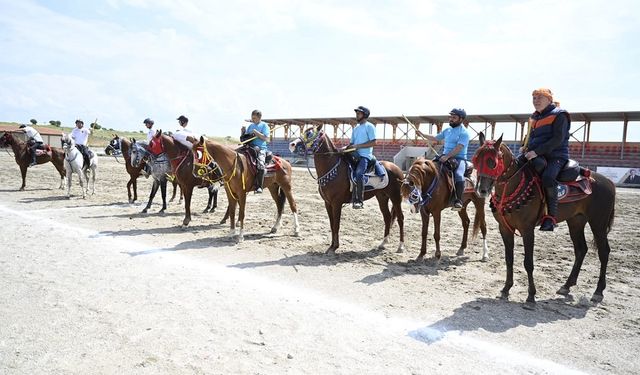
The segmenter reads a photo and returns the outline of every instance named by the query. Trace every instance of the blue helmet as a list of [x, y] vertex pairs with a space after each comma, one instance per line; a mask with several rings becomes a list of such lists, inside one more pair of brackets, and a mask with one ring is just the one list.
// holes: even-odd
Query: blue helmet
[[152, 119], [148, 118], [147, 118], [142, 122], [146, 125], [154, 125], [154, 121]]
[[355, 112], [361, 112], [364, 116], [364, 118], [368, 118], [370, 116], [370, 112], [369, 109], [363, 106], [360, 106], [354, 109]]
[[20, 128], [24, 128], [28, 125], [25, 124], [22, 124], [18, 127]]
[[461, 118], [463, 119], [466, 118], [466, 114], [467, 115], [465, 110], [461, 108], [454, 108], [448, 113], [451, 115], [457, 115]]

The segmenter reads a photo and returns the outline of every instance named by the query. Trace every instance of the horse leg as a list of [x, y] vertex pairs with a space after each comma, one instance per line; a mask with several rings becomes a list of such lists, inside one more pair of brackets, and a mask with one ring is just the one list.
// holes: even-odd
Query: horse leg
[[69, 164], [66, 168], [66, 172], [67, 188], [67, 192], [66, 197], [69, 198], [70, 198], [70, 194], [71, 184], [72, 180], [73, 172], [70, 165]]
[[[279, 195], [280, 193], [278, 185], [269, 185], [269, 191], [272, 197], [276, 204], [277, 212], [276, 221], [271, 230], [270, 233], [277, 233], [281, 225], [281, 221], [283, 210], [283, 201], [281, 204]], [[281, 198], [284, 199], [284, 194]]]
[[333, 206], [326, 202], [325, 201], [325, 206], [329, 217], [332, 235], [332, 241], [330, 247], [326, 251], [326, 255], [335, 255], [335, 251], [339, 246], [339, 233], [342, 204], [337, 204]]
[[430, 213], [426, 209], [422, 208], [420, 212], [422, 224], [421, 237], [421, 249], [416, 261], [422, 261], [427, 251], [427, 241]]
[[164, 178], [160, 182], [161, 195], [162, 199], [163, 202], [162, 207], [159, 213], [164, 213], [167, 207], [167, 200], [166, 202], [167, 194], [167, 180], [168, 179]]
[[169, 201], [170, 203], [174, 201], [176, 194], [176, 189], [177, 183], [176, 178], [172, 178], [174, 179], [171, 181], [173, 187], [172, 196], [170, 200]]
[[[392, 208], [399, 226], [399, 232], [400, 240], [396, 253], [400, 253], [404, 252], [405, 248], [404, 241], [404, 216], [402, 210], [401, 202], [401, 198], [399, 196], [397, 200], [392, 200], [393, 208]], [[393, 223], [393, 218], [392, 221]]]
[[[228, 197], [228, 204], [227, 211], [225, 217], [226, 218], [230, 219], [230, 231], [229, 236], [235, 236], [236, 234], [236, 228], [235, 213], [236, 209], [237, 201], [233, 199], [227, 193]], [[223, 223], [224, 221], [225, 219], [223, 219]]]
[[438, 261], [441, 257], [440, 244], [440, 231], [441, 215], [441, 211], [436, 210], [436, 211], [432, 213], [434, 221], [434, 238], [436, 249], [435, 253], [435, 257]]
[[506, 277], [505, 284], [501, 292], [500, 298], [504, 300], [508, 299], [510, 289], [513, 285], [513, 274], [514, 252], [514, 233], [513, 233], [502, 225], [499, 225], [499, 228], [501, 236], [502, 237], [505, 249]]
[[239, 192], [239, 202], [238, 200], [239, 208], [239, 218], [238, 216], [239, 224], [239, 231], [237, 239], [238, 244], [239, 243], [243, 241], [244, 237], [243, 238], [244, 221], [246, 202], [246, 194], [243, 192]]
[[131, 176], [130, 179], [127, 183], [128, 203], [133, 203], [132, 196], [131, 187], [133, 183], [133, 179]]
[[148, 202], [146, 206], [142, 211], [142, 213], [147, 213], [149, 208], [151, 207], [153, 200], [156, 194], [159, 187], [159, 181], [154, 179]]
[[484, 199], [476, 198], [479, 200], [474, 199], [474, 205], [476, 210], [474, 216], [474, 233], [476, 233], [476, 226], [475, 222], [477, 222], [480, 229], [482, 235], [483, 245], [483, 252], [481, 261], [486, 262], [488, 259], [489, 253], [487, 243], [486, 235], [487, 233], [485, 215], [485, 203]]
[[97, 165], [94, 165], [92, 169], [92, 195], [96, 194], [95, 193], [95, 181], [96, 177]]
[[536, 289], [533, 276], [534, 266], [533, 251], [534, 253], [534, 241], [535, 237], [534, 232], [534, 228], [531, 228], [522, 234], [524, 249], [524, 267], [527, 273], [528, 283], [528, 295], [526, 303], [523, 307], [527, 309], [533, 309], [536, 303], [535, 299]]
[[377, 249], [381, 250], [385, 249], [386, 244], [388, 243], [391, 224], [392, 222], [392, 216], [389, 209], [389, 204], [388, 206], [389, 201], [387, 197], [380, 197], [376, 196], [378, 201], [380, 210], [383, 216], [384, 222], [384, 234], [382, 242], [378, 245]]
[[22, 184], [20, 188], [19, 187], [19, 191], [21, 191], [25, 190], [26, 182], [27, 166], [28, 164], [24, 165], [20, 165], [20, 168], [22, 180]]
[[211, 187], [212, 186], [207, 186], [208, 198], [207, 205], [204, 210], [203, 213], [213, 212], [212, 205], [213, 197], [213, 193]]
[[455, 255], [460, 256], [464, 255], [464, 251], [467, 247], [468, 235], [470, 220], [468, 214], [466, 210], [466, 207], [463, 207], [458, 213], [460, 217], [462, 223], [463, 229], [463, 236], [461, 245], [459, 249]]
[[570, 291], [570, 287], [577, 285], [577, 280], [583, 261], [587, 252], [588, 248], [584, 234], [584, 230], [586, 223], [585, 216], [579, 215], [566, 220], [569, 227], [570, 235], [574, 248], [574, 263], [570, 275], [565, 283], [556, 293], [564, 296], [568, 295]]
[[598, 251], [599, 260], [601, 264], [599, 277], [597, 287], [590, 301], [597, 303], [602, 301], [603, 297], [603, 292], [606, 287], [606, 273], [610, 251], [610, 247], [607, 236], [607, 229], [604, 225], [601, 229], [594, 223], [590, 223]]
[[294, 225], [294, 236], [297, 237], [300, 235], [299, 226], [299, 222], [296, 203], [292, 193], [292, 189], [291, 186], [282, 187], [281, 185], [281, 189], [283, 189], [284, 193], [289, 204], [290, 209], [293, 215]]
[[183, 191], [184, 195], [185, 207], [185, 217], [183, 221], [183, 225], [186, 226], [190, 223], [191, 219], [191, 212], [190, 208], [192, 195], [194, 186], [185, 186], [185, 188]]
[[135, 203], [133, 202], [137, 201], [137, 177], [134, 177], [133, 180], [133, 201], [130, 203]]

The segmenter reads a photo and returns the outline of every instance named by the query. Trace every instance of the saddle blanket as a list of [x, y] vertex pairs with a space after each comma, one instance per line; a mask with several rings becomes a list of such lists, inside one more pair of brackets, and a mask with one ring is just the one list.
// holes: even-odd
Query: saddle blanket
[[587, 197], [592, 193], [592, 189], [591, 182], [590, 178], [586, 178], [581, 176], [575, 181], [562, 183], [558, 184], [558, 202], [562, 204], [563, 203], [569, 203], [577, 201]]

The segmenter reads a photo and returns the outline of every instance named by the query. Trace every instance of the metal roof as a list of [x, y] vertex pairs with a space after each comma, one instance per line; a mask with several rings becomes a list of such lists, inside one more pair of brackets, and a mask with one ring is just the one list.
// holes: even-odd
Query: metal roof
[[[570, 112], [572, 121], [609, 122], [640, 121], [640, 111], [618, 111], [614, 112]], [[354, 117], [330, 117], [326, 118], [294, 118], [272, 119], [264, 119], [263, 121], [273, 125], [283, 125], [287, 124], [302, 125], [329, 124], [337, 125], [342, 124], [348, 124], [355, 125], [356, 122]], [[468, 115], [466, 121], [473, 123], [493, 122], [502, 123], [527, 122], [531, 114], [529, 113], [519, 114], [497, 114], [475, 115]], [[407, 118], [413, 123], [448, 123], [448, 115], [408, 115]], [[368, 118], [372, 124], [407, 124], [406, 120], [401, 116], [377, 116]]]

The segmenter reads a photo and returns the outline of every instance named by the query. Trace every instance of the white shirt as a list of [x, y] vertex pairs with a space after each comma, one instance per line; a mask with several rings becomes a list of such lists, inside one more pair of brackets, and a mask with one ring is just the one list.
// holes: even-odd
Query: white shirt
[[27, 126], [22, 129], [25, 133], [27, 137], [28, 140], [33, 139], [34, 141], [44, 143], [43, 139], [37, 130], [30, 126]]
[[188, 136], [192, 136], [192, 137], [196, 136], [189, 130], [185, 128], [187, 127], [182, 127], [184, 128], [177, 129], [173, 136], [174, 139], [179, 142], [185, 146], [190, 150], [192, 149], [193, 145], [193, 144], [186, 139]]
[[89, 129], [83, 127], [82, 129], [75, 127], [77, 128], [72, 129], [71, 136], [74, 140], [76, 144], [83, 145], [87, 145], [88, 138], [90, 133]]
[[147, 141], [150, 142], [155, 135], [156, 134], [156, 130], [152, 129], [149, 129], [147, 135]]

